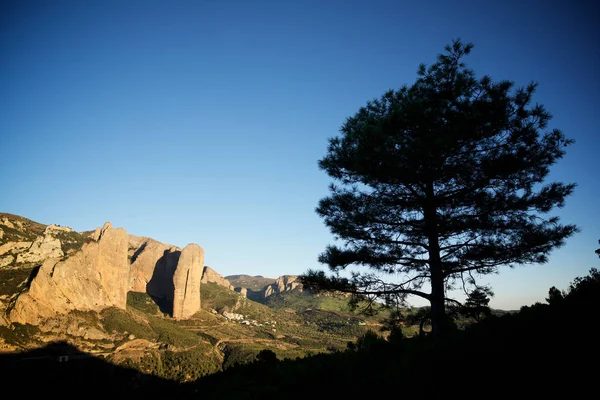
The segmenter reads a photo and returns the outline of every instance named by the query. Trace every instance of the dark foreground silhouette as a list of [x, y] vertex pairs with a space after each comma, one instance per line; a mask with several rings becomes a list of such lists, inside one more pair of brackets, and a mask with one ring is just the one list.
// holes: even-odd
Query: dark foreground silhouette
[[174, 382], [143, 374], [135, 370], [116, 366], [99, 357], [79, 351], [76, 347], [64, 342], [51, 343], [45, 347], [24, 353], [5, 355], [0, 355], [0, 378], [3, 383], [4, 390], [16, 389], [24, 399], [50, 395], [54, 398], [83, 398], [87, 397], [102, 398], [153, 398], [153, 395], [177, 386]]
[[14, 389], [27, 398], [40, 395], [62, 398], [128, 398], [267, 399], [374, 398], [378, 397], [455, 398], [586, 398], [597, 384], [599, 347], [595, 321], [600, 305], [600, 274], [593, 269], [590, 276], [576, 279], [569, 293], [551, 295], [547, 303], [524, 307], [517, 313], [489, 318], [463, 331], [457, 331], [445, 341], [433, 343], [428, 337], [406, 339], [396, 335], [386, 341], [372, 332], [363, 337], [345, 351], [293, 360], [278, 360], [268, 351], [263, 351], [256, 362], [231, 368], [186, 384], [180, 384], [110, 364], [101, 358], [90, 356], [65, 343], [53, 343], [44, 348], [26, 353], [0, 356], [0, 375], [5, 391]]

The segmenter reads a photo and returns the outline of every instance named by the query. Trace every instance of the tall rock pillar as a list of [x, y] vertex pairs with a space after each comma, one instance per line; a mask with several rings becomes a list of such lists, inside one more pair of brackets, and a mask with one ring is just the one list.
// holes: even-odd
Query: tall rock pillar
[[181, 252], [173, 278], [174, 289], [173, 308], [173, 318], [178, 319], [187, 319], [200, 310], [200, 287], [204, 263], [204, 251], [198, 244], [188, 244]]

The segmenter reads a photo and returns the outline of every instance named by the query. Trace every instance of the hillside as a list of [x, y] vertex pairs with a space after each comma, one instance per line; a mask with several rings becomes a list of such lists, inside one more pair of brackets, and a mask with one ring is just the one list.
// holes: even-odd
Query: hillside
[[290, 292], [300, 292], [303, 290], [298, 276], [294, 275], [280, 275], [277, 279], [265, 278], [261, 276], [237, 275], [230, 275], [228, 281], [231, 282], [235, 289], [245, 294], [246, 297], [254, 301], [262, 303], [266, 303], [270, 297], [281, 293]]
[[[29, 354], [44, 354], [47, 349], [53, 357], [76, 355], [85, 359], [95, 357], [126, 370], [157, 378], [162, 382], [192, 382], [204, 376], [250, 364], [267, 353], [281, 360], [301, 360], [317, 354], [340, 354], [370, 329], [380, 332], [383, 326], [382, 319], [390, 315], [385, 311], [375, 316], [366, 316], [350, 310], [346, 296], [316, 295], [303, 291], [297, 276], [283, 275], [275, 279], [248, 275], [231, 275], [224, 278], [203, 263], [204, 253], [200, 246], [191, 244], [182, 249], [146, 237], [130, 235], [122, 228], [113, 228], [110, 223], [82, 234], [60, 225], [46, 225], [9, 214], [0, 214], [2, 241], [0, 258], [7, 261], [0, 268], [0, 353], [12, 356], [4, 359], [19, 360]], [[419, 332], [415, 324], [402, 327], [403, 336], [410, 337]], [[246, 293], [234, 292], [233, 287], [245, 287]], [[427, 320], [414, 322], [422, 323], [426, 332], [429, 328]], [[133, 375], [136, 383], [140, 375]]]
[[254, 276], [246, 275], [242, 274], [240, 275], [230, 275], [224, 277], [235, 287], [242, 287], [257, 292], [263, 290], [267, 286], [272, 284], [277, 280], [273, 278], [266, 278], [260, 275]]
[[[238, 365], [254, 361], [261, 350], [269, 349], [280, 358], [296, 359], [312, 354], [340, 351], [366, 331], [366, 324], [357, 314], [321, 309], [313, 302], [309, 308], [306, 301], [291, 300], [283, 305], [273, 300], [271, 307], [258, 303], [238, 292], [214, 270], [203, 265], [203, 250], [196, 245], [184, 272], [192, 268], [203, 274], [195, 279], [199, 286], [193, 290], [179, 289], [179, 293], [198, 293], [198, 308], [181, 317], [175, 314], [173, 303], [177, 298], [177, 274], [187, 250], [158, 242], [150, 238], [129, 235], [121, 228], [114, 228], [108, 223], [101, 229], [87, 231], [85, 235], [59, 225], [46, 225], [10, 214], [1, 214], [2, 244], [0, 258], [10, 260], [0, 267], [0, 353], [18, 355], [44, 348], [46, 344], [60, 342], [111, 363], [166, 379], [184, 382]], [[248, 293], [261, 293], [263, 302], [265, 289], [270, 287], [271, 299], [299, 292], [290, 290], [295, 277], [284, 276], [277, 279], [240, 275], [231, 280], [236, 285], [248, 286]], [[98, 280], [102, 276], [111, 276], [110, 280]], [[183, 298], [181, 305], [191, 304]]]
[[[219, 340], [203, 331], [191, 352], [182, 354], [163, 349], [152, 349], [137, 359], [143, 362], [143, 370], [129, 368], [127, 362], [114, 366], [114, 359], [98, 353], [94, 355], [68, 343], [61, 342], [49, 344], [23, 354], [24, 358], [0, 354], [0, 372], [5, 380], [31, 397], [60, 391], [62, 398], [79, 398], [82, 392], [93, 390], [96, 395], [129, 399], [167, 397], [178, 399], [261, 399], [274, 397], [287, 399], [338, 398], [390, 397], [399, 395], [429, 399], [448, 399], [459, 393], [461, 399], [479, 399], [493, 393], [493, 397], [514, 397], [543, 398], [587, 398], [594, 388], [595, 371], [588, 363], [599, 355], [593, 329], [555, 329], [567, 320], [582, 320], [596, 312], [599, 305], [600, 274], [592, 269], [591, 276], [576, 279], [570, 289], [550, 302], [522, 308], [519, 312], [490, 317], [450, 336], [442, 343], [433, 342], [429, 337], [406, 338], [396, 334], [385, 340], [374, 332], [367, 332], [346, 349], [296, 358], [282, 357], [288, 349], [279, 349], [275, 340], [266, 338], [254, 340], [268, 347], [251, 360], [237, 346], [246, 344], [246, 340], [233, 338], [239, 326], [221, 320], [211, 311], [198, 316], [196, 328], [214, 327], [213, 334], [230, 337]], [[139, 295], [132, 303], [130, 313], [137, 315], [139, 326], [149, 325], [135, 332], [140, 335], [156, 335], [178, 346], [185, 346], [191, 338], [179, 327], [168, 327], [153, 320], [152, 314], [159, 312], [150, 305], [151, 301]], [[188, 366], [200, 364], [209, 369], [208, 358], [193, 350], [199, 348], [208, 353], [207, 341], [218, 349], [226, 342], [223, 353], [229, 361], [227, 367], [195, 379], [180, 379], [199, 375]], [[216, 304], [221, 300], [232, 301], [216, 286], [207, 290], [208, 299]], [[138, 350], [151, 339], [141, 339], [120, 347], [123, 354], [130, 348]], [[250, 309], [267, 311], [262, 305], [250, 305]], [[238, 356], [249, 361], [237, 363]], [[28, 386], [34, 376], [36, 384]]]
[[[365, 332], [365, 326], [360, 324], [360, 319], [318, 310], [297, 313], [292, 310], [275, 310], [255, 302], [213, 283], [203, 284], [201, 289], [203, 308], [190, 319], [176, 321], [165, 315], [148, 294], [129, 292], [126, 311], [111, 307], [99, 313], [78, 311], [54, 320], [53, 331], [30, 325], [13, 324], [11, 328], [0, 326], [0, 335], [4, 350], [14, 354], [38, 348], [46, 343], [63, 341], [77, 347], [81, 351], [98, 356], [114, 364], [129, 368], [133, 368], [158, 377], [184, 382], [237, 365], [254, 361], [259, 352], [266, 349], [273, 351], [279, 359], [293, 359], [319, 353], [328, 353], [345, 349], [347, 342], [352, 341]], [[170, 366], [179, 366], [172, 370]]]

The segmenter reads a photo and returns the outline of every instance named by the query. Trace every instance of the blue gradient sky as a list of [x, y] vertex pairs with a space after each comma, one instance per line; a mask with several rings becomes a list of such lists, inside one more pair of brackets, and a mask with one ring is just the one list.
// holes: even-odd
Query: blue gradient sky
[[206, 263], [224, 275], [243, 273], [273, 277], [283, 274], [299, 274], [310, 268], [323, 268], [315, 259], [333, 239], [314, 211], [319, 199], [326, 195], [329, 178], [316, 165], [325, 152], [328, 138], [337, 135], [340, 125], [363, 105], [387, 90], [415, 82], [418, 63], [433, 63], [445, 44], [458, 37], [476, 46], [465, 62], [479, 75], [512, 80], [519, 86], [538, 80], [537, 100], [555, 116], [548, 127], [561, 129], [576, 142], [552, 171], [552, 178], [580, 185], [559, 213], [565, 222], [578, 224], [582, 231], [553, 253], [548, 264], [501, 270], [500, 275], [484, 277], [482, 282], [492, 284], [496, 294], [490, 305], [510, 310], [544, 300], [550, 285], [564, 290], [573, 279], [600, 265], [593, 252], [600, 238], [598, 106], [600, 102], [600, 9], [590, 1], [412, 1], [29, 1], [0, 1], [0, 211], [18, 214], [45, 224], [56, 223], [87, 231], [108, 221], [133, 233], [183, 247], [193, 241], [206, 249]]

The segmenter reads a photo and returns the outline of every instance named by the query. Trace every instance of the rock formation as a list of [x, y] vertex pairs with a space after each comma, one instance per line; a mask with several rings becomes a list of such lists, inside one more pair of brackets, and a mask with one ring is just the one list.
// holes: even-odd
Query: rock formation
[[234, 290], [234, 286], [226, 279], [211, 268], [207, 266], [205, 266], [203, 271], [201, 283], [215, 283], [221, 286], [225, 287], [230, 290]]
[[243, 297], [247, 297], [247, 293], [248, 289], [243, 287], [238, 287], [234, 289], [236, 292], [240, 293]]
[[264, 293], [265, 298], [270, 296], [274, 294], [290, 291], [297, 289], [302, 291], [302, 286], [298, 276], [290, 275], [283, 275], [278, 278], [274, 283], [266, 287]]
[[13, 253], [19, 253], [25, 249], [31, 247], [32, 243], [33, 242], [9, 242], [0, 246], [0, 256], [1, 256], [10, 252]]
[[204, 252], [202, 248], [196, 244], [188, 244], [181, 252], [173, 278], [174, 289], [173, 310], [173, 317], [176, 319], [183, 319], [188, 318], [200, 310], [200, 286], [204, 264]]
[[55, 234], [61, 231], [53, 229], [56, 225], [51, 225], [46, 228], [43, 236], [38, 236], [27, 251], [17, 255], [17, 263], [38, 263], [50, 258], [60, 258], [64, 256], [64, 254], [61, 248], [61, 243], [59, 239], [55, 237]]
[[62, 226], [54, 224], [53, 224], [46, 226], [45, 233], [55, 233], [62, 232], [66, 233], [73, 232], [75, 231], [71, 228], [67, 226]]
[[12, 255], [8, 255], [4, 257], [0, 257], [0, 268], [13, 264], [14, 258]]
[[[137, 292], [146, 292], [152, 296], [160, 297], [164, 297], [168, 291], [173, 290], [172, 277], [178, 260], [180, 249], [174, 246], [164, 244], [152, 239], [129, 235], [129, 255], [131, 260], [130, 281], [130, 290]], [[162, 278], [153, 279], [157, 273]], [[171, 265], [167, 269], [167, 263]], [[147, 285], [152, 281], [149, 288]]]
[[10, 314], [10, 321], [22, 323], [38, 324], [44, 319], [73, 310], [87, 310], [98, 311], [112, 306], [124, 309], [126, 305], [127, 293], [129, 285], [129, 267], [127, 258], [128, 240], [127, 234], [123, 228], [114, 229], [108, 221], [99, 232], [97, 241], [84, 244], [82, 249], [63, 261], [51, 258], [46, 259], [31, 282], [29, 290], [19, 295]]
[[1, 224], [9, 228], [14, 229], [15, 229], [15, 227], [13, 223], [5, 216], [4, 215], [0, 221], [0, 225]]
[[[110, 307], [126, 308], [128, 291], [145, 292], [153, 298], [162, 310], [178, 319], [188, 318], [200, 310], [200, 285], [204, 268], [204, 252], [200, 246], [193, 244], [187, 245], [183, 252], [179, 247], [161, 243], [151, 238], [128, 235], [123, 228], [115, 229], [108, 223], [92, 232], [81, 234], [68, 227], [57, 225], [45, 225], [9, 214], [0, 214], [0, 223], [3, 228], [3, 240], [0, 244], [0, 268], [10, 268], [20, 263], [29, 268], [33, 268], [26, 290], [12, 298], [10, 305], [7, 301], [8, 297], [0, 300], [0, 311], [7, 310], [7, 321], [47, 326], [50, 321], [73, 310], [98, 311]], [[212, 269], [207, 269], [205, 276], [206, 281], [215, 282], [233, 290], [232, 285]]]

